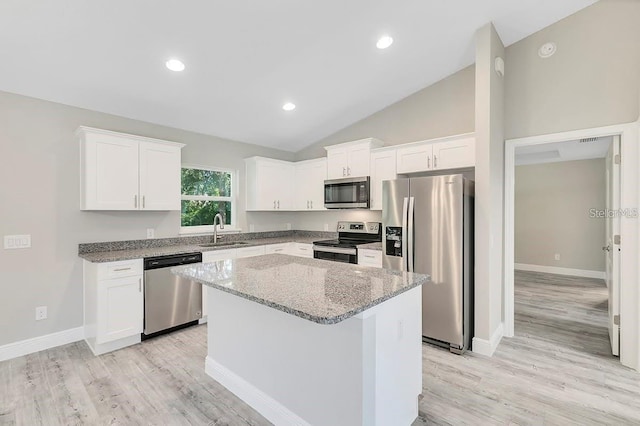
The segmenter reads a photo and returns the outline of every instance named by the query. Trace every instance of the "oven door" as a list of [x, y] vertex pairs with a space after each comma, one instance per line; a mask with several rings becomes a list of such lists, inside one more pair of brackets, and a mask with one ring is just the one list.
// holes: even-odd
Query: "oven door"
[[346, 248], [340, 247], [322, 246], [314, 245], [313, 248], [314, 258], [319, 259], [335, 261], [345, 263], [357, 264], [357, 248]]
[[330, 180], [325, 180], [324, 187], [324, 202], [325, 208], [330, 209], [362, 208], [367, 209], [370, 207], [370, 177], [365, 177], [349, 178]]

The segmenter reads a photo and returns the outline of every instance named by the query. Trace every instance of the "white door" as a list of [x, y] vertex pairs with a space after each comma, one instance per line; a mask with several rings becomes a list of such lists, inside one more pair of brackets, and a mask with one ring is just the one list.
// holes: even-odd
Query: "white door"
[[140, 142], [140, 210], [181, 210], [181, 153], [178, 147], [154, 143]]
[[[620, 343], [619, 339], [620, 289], [620, 247], [619, 243], [620, 227], [620, 216], [608, 214], [606, 218], [606, 239], [604, 248], [606, 257], [606, 282], [608, 291], [609, 334], [613, 355], [619, 356]], [[606, 207], [609, 212], [618, 212], [620, 207], [620, 167], [619, 163], [620, 145], [620, 136], [615, 136], [606, 157]]]
[[98, 314], [96, 342], [100, 344], [120, 339], [142, 333], [143, 327], [143, 309], [142, 276], [131, 276], [102, 281], [98, 282]]
[[396, 150], [389, 150], [391, 151], [373, 152], [371, 155], [371, 167], [370, 210], [382, 210], [382, 182], [385, 180], [391, 180], [396, 179]]
[[434, 169], [448, 169], [470, 167], [475, 166], [475, 138], [465, 138], [463, 139], [434, 143], [433, 146], [433, 156], [432, 160]]
[[369, 144], [364, 144], [362, 145], [356, 145], [349, 148], [347, 155], [348, 159], [347, 164], [347, 176], [352, 177], [360, 177], [369, 176], [370, 172], [370, 148]]
[[348, 159], [347, 154], [347, 150], [344, 146], [340, 148], [332, 148], [327, 151], [327, 171], [328, 179], [333, 179], [342, 178], [347, 176], [347, 165]]
[[111, 135], [96, 134], [87, 136], [84, 149], [86, 195], [86, 200], [83, 208], [87, 210], [138, 210], [140, 203], [138, 193], [139, 159], [138, 142], [124, 138]]

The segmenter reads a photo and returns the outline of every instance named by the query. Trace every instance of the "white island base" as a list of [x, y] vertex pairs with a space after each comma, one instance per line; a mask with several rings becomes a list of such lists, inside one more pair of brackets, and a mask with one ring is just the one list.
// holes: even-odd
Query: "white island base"
[[208, 325], [208, 355], [206, 361], [206, 372], [275, 425], [394, 425], [409, 425], [418, 417], [418, 397], [422, 390], [421, 290], [418, 286], [344, 321], [329, 325], [319, 324], [213, 288], [208, 289], [209, 320]]

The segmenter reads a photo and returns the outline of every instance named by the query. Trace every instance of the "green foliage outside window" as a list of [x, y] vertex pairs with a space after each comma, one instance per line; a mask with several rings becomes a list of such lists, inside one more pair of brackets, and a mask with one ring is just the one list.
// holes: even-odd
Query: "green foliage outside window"
[[230, 172], [189, 168], [182, 168], [182, 194], [181, 227], [211, 225], [216, 214], [221, 213], [225, 219], [225, 224], [230, 225], [232, 216], [232, 176]]

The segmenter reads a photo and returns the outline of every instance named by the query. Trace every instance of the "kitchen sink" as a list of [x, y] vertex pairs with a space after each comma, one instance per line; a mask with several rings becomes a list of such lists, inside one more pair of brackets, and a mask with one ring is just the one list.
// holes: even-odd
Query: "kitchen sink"
[[206, 248], [219, 247], [230, 246], [245, 245], [249, 243], [242, 241], [237, 241], [235, 242], [221, 242], [204, 244], [198, 245], [201, 247]]

